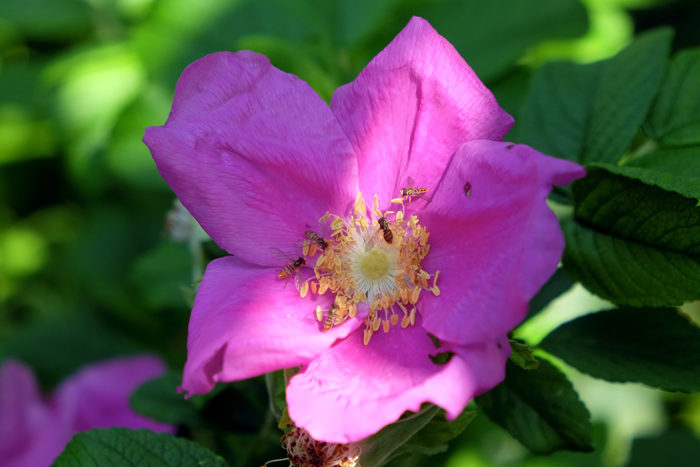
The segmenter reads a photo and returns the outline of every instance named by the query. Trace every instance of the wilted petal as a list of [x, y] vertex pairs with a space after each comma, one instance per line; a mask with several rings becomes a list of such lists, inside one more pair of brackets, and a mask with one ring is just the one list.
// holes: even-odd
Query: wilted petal
[[135, 429], [146, 428], [154, 431], [173, 432], [173, 426], [156, 422], [134, 412], [130, 406], [129, 399], [132, 392], [144, 382], [162, 375], [167, 370], [162, 361], [156, 357], [143, 355], [104, 361], [87, 366], [61, 384], [52, 398], [53, 405], [63, 414], [68, 417], [73, 432], [97, 428], [122, 427]]
[[325, 310], [330, 307], [331, 297], [325, 296], [301, 299], [291, 278], [284, 280], [277, 278], [278, 270], [252, 266], [234, 257], [224, 257], [210, 263], [200, 286], [190, 320], [188, 336], [188, 357], [184, 372], [181, 390], [196, 394], [208, 392], [216, 382], [240, 380], [276, 370], [305, 364], [331, 346], [336, 339], [344, 337], [362, 323], [358, 320], [352, 320], [323, 333], [315, 316], [316, 305], [321, 305]]
[[[417, 325], [406, 329], [392, 328], [389, 333], [376, 332], [367, 346], [363, 345], [360, 329], [313, 361], [302, 372], [291, 379], [287, 392], [289, 415], [296, 425], [305, 428], [315, 439], [338, 443], [354, 442], [366, 437], [395, 421], [407, 410], [417, 412], [423, 402], [431, 402], [445, 409], [450, 419], [457, 417], [471, 398], [499, 383], [504, 378], [504, 364], [511, 350], [504, 340], [455, 348], [446, 347], [436, 348], [426, 332]], [[456, 354], [444, 365], [435, 365], [428, 356], [452, 349]]]
[[491, 141], [474, 141], [466, 144], [457, 152], [431, 201], [421, 214], [421, 219], [430, 229], [432, 249], [424, 262], [424, 268], [431, 271], [440, 270], [438, 284], [442, 294], [437, 298], [428, 296], [419, 303], [425, 329], [442, 339], [463, 344], [487, 340], [507, 333], [525, 317], [529, 301], [556, 269], [564, 247], [564, 240], [556, 217], [545, 201], [553, 184], [566, 184], [585, 175], [583, 168], [571, 162], [546, 156], [527, 146]]
[[493, 95], [483, 84], [451, 44], [441, 36], [423, 18], [413, 18], [388, 46], [374, 58], [353, 82], [338, 89], [332, 99], [331, 107], [356, 150], [359, 160], [361, 190], [369, 196], [378, 193], [381, 206], [388, 206], [389, 199], [394, 198], [410, 177], [414, 179], [417, 186], [434, 188], [452, 155], [463, 142], [476, 139], [501, 140], [513, 124], [513, 119], [499, 107]]
[[187, 68], [178, 82], [171, 114], [164, 126], [147, 128], [144, 140], [151, 150], [159, 171], [184, 205], [220, 247], [252, 263], [271, 266], [280, 262], [270, 248], [280, 248], [285, 252], [302, 239], [305, 230], [315, 227], [318, 219], [327, 211], [344, 212], [357, 193], [357, 164], [352, 149], [335, 117], [325, 103], [305, 82], [272, 66], [264, 56], [248, 51], [215, 53], [198, 60]]

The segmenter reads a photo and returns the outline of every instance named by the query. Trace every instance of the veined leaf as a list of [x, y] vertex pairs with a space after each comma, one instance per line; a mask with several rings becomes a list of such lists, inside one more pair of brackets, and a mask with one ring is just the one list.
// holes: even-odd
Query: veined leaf
[[195, 465], [203, 467], [223, 467], [228, 465], [223, 459], [207, 449], [193, 442], [164, 433], [155, 433], [145, 429], [133, 430], [122, 428], [113, 428], [109, 429], [95, 429], [76, 434], [54, 463], [54, 467], [129, 466], [138, 467], [142, 466], [163, 467], [183, 467]]
[[492, 420], [507, 430], [510, 434], [535, 453], [546, 454], [563, 449], [579, 451], [592, 451], [592, 427], [589, 414], [567, 377], [548, 362], [540, 359], [540, 367], [533, 370], [525, 370], [509, 361], [507, 365], [505, 382], [483, 395], [476, 398], [477, 404]]
[[622, 166], [605, 164], [605, 170], [642, 181], [647, 184], [657, 186], [668, 191], [673, 191], [690, 198], [700, 198], [700, 146], [689, 146], [691, 147], [659, 149], [633, 160]]
[[583, 316], [562, 325], [547, 336], [540, 345], [544, 349], [561, 358], [574, 367], [594, 377], [616, 382], [638, 382], [668, 390], [700, 391], [700, 329], [673, 309], [636, 308], [604, 311]]
[[694, 48], [680, 51], [673, 59], [663, 83], [659, 94], [655, 101], [647, 120], [645, 128], [650, 136], [668, 145], [700, 144], [700, 84], [700, 48]]
[[689, 300], [700, 299], [700, 211], [697, 207], [697, 199], [689, 198], [619, 175], [601, 167], [590, 169], [586, 178], [575, 183], [573, 189], [576, 206], [574, 220], [564, 222], [563, 227], [567, 240], [563, 261], [568, 273], [594, 293], [621, 305], [662, 307], [679, 305]]
[[671, 36], [670, 30], [663, 29], [641, 35], [628, 47], [611, 59], [586, 65], [578, 65], [571, 63], [554, 63], [543, 66], [534, 78], [532, 90], [525, 102], [521, 117], [519, 139], [543, 152], [582, 163], [601, 162], [617, 162], [626, 150], [642, 123], [661, 83], [665, 71]]

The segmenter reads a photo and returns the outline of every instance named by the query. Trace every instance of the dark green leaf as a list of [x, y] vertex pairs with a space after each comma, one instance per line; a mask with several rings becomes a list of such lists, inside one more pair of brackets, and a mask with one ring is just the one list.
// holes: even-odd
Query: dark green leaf
[[657, 437], [648, 437], [635, 439], [631, 449], [629, 467], [655, 467], [662, 466], [685, 467], [696, 467], [697, 461], [700, 457], [700, 444], [696, 435], [691, 432], [679, 427], [674, 427]]
[[228, 466], [223, 459], [207, 449], [193, 442], [163, 433], [155, 433], [145, 429], [131, 430], [124, 428], [112, 428], [110, 429], [95, 429], [77, 434], [54, 463], [54, 467], [91, 467], [118, 466], [187, 467], [195, 465], [200, 466]]
[[700, 84], [700, 48], [681, 50], [672, 61], [658, 96], [654, 103], [647, 121], [646, 130], [651, 137], [669, 145], [683, 145], [700, 143]]
[[605, 166], [609, 171], [640, 180], [650, 185], [654, 185], [669, 191], [674, 191], [687, 197], [700, 198], [700, 146], [689, 146], [691, 147], [660, 149], [633, 160], [623, 166], [615, 166], [611, 165]]
[[447, 443], [461, 434], [476, 416], [478, 412], [474, 410], [464, 410], [454, 421], [448, 421], [445, 417], [444, 411], [442, 411], [429, 422], [412, 438], [398, 449], [387, 459], [387, 463], [399, 457], [407, 454], [419, 452], [425, 455], [433, 455], [447, 450]]
[[74, 40], [86, 35], [91, 28], [90, 20], [92, 12], [88, 3], [83, 1], [67, 0], [24, 0], [20, 2], [4, 1], [0, 3], [0, 16], [7, 25], [18, 29], [22, 35], [34, 40], [60, 42]]
[[[11, 337], [0, 341], [0, 360], [11, 357], [20, 359], [34, 369], [42, 385], [49, 387], [54, 386], [67, 376], [83, 366], [92, 362], [137, 352], [141, 349], [114, 329], [110, 329], [107, 324], [87, 314], [65, 315], [34, 323]], [[50, 349], [51, 358], [47, 358], [47, 349]]]
[[673, 309], [659, 309], [638, 308], [606, 311], [587, 315], [564, 324], [555, 330], [543, 340], [540, 346], [578, 369], [595, 377], [617, 382], [638, 382], [669, 390], [700, 391], [700, 329]]
[[280, 370], [278, 371], [266, 373], [264, 376], [268, 394], [270, 409], [277, 421], [281, 420], [282, 414], [287, 407], [285, 395], [286, 382], [285, 381], [284, 370]]
[[532, 451], [539, 454], [546, 454], [562, 449], [581, 451], [592, 451], [592, 427], [589, 414], [566, 376], [547, 361], [540, 360], [540, 367], [535, 370], [525, 370], [508, 361], [505, 381], [489, 392], [476, 398], [477, 404], [492, 420], [500, 425]]
[[530, 301], [529, 306], [528, 317], [532, 317], [548, 305], [555, 299], [570, 289], [574, 282], [568, 277], [563, 268], [559, 268], [555, 273], [533, 298]]
[[449, 362], [450, 361], [454, 354], [453, 352], [442, 352], [434, 355], [430, 354], [429, 355], [430, 358], [432, 362], [438, 365], [443, 365]]
[[586, 65], [578, 65], [571, 63], [555, 63], [543, 66], [534, 78], [532, 90], [525, 102], [521, 117], [519, 139], [548, 154], [583, 163], [600, 161], [613, 163], [619, 160], [638, 131], [662, 80], [665, 69], [671, 37], [670, 31], [664, 29], [640, 35], [636, 41], [610, 60]]
[[425, 405], [418, 413], [409, 415], [392, 424], [387, 426], [377, 433], [362, 441], [362, 454], [360, 460], [363, 467], [373, 467], [382, 465], [404, 444], [410, 440], [426, 426], [439, 413], [441, 409], [432, 405]]
[[465, 59], [483, 80], [492, 79], [512, 65], [530, 47], [544, 40], [556, 38], [573, 38], [581, 35], [587, 30], [587, 19], [585, 10], [578, 0], [497, 0], [486, 2], [479, 0], [445, 0], [431, 2], [423, 8], [417, 10], [415, 14], [426, 18], [438, 32], [449, 40], [460, 52]]
[[689, 300], [700, 299], [700, 210], [696, 208], [697, 200], [647, 185], [639, 181], [621, 176], [602, 168], [591, 168], [586, 178], [575, 183], [573, 188], [576, 204], [574, 221], [563, 222], [563, 227], [567, 240], [564, 256], [564, 264], [568, 273], [593, 292], [618, 304], [636, 306], [677, 306]]
[[336, 5], [333, 17], [335, 18], [334, 27], [332, 33], [337, 36], [336, 40], [342, 46], [350, 46], [358, 44], [372, 33], [378, 30], [381, 30], [387, 20], [387, 16], [391, 15], [402, 0], [336, 0]]
[[140, 257], [131, 271], [130, 280], [140, 292], [145, 305], [155, 309], [167, 307], [176, 308], [186, 308], [188, 304], [183, 291], [192, 285], [192, 259], [186, 244], [167, 241], [159, 244], [153, 249]]
[[182, 374], [171, 371], [160, 377], [146, 382], [137, 388], [130, 398], [131, 407], [137, 412], [155, 420], [167, 423], [197, 425], [199, 418], [197, 408], [191, 399], [187, 401], [183, 394], [176, 391], [182, 380]]

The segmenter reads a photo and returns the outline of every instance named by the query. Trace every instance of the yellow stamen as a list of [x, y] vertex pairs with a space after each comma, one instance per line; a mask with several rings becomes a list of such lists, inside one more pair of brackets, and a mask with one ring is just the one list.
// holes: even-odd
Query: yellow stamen
[[309, 290], [309, 283], [308, 281], [304, 281], [300, 286], [299, 289], [299, 293], [301, 298], [304, 298], [307, 294]]
[[[419, 303], [421, 290], [429, 290], [435, 295], [440, 295], [436, 283], [438, 273], [432, 275], [420, 266], [429, 250], [429, 234], [416, 215], [405, 216], [404, 197], [393, 199], [392, 203], [400, 204], [402, 209], [381, 211], [378, 196], [374, 196], [369, 211], [361, 193], [357, 194], [351, 216], [343, 217], [326, 212], [319, 222], [326, 223], [317, 231], [325, 232], [324, 239], [327, 243], [322, 250], [318, 243], [310, 239], [305, 239], [302, 248], [303, 256], [307, 258], [307, 264], [314, 264], [312, 277], [299, 286], [300, 296], [305, 297], [310, 290], [312, 294], [319, 295], [330, 293], [333, 297], [333, 307], [325, 312], [320, 307], [316, 307], [316, 319], [322, 322], [322, 328], [328, 329], [360, 314], [366, 323], [362, 341], [368, 345], [372, 336], [381, 327], [384, 332], [389, 332], [391, 327], [400, 324], [403, 329], [415, 323], [416, 307]], [[387, 221], [380, 229], [377, 221], [380, 217]], [[317, 259], [312, 263], [309, 258], [315, 255]], [[389, 232], [393, 241], [386, 241]]]

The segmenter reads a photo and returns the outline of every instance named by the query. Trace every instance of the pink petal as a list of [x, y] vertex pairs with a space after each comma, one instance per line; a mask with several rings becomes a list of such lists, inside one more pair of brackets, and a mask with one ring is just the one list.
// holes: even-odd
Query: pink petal
[[453, 349], [455, 354], [446, 365], [433, 364], [429, 356], [449, 349], [437, 349], [420, 325], [403, 329], [395, 327], [387, 334], [376, 332], [368, 345], [364, 346], [360, 329], [313, 361], [299, 374], [292, 378], [287, 389], [287, 396], [289, 415], [296, 425], [304, 428], [317, 440], [339, 443], [355, 442], [375, 433], [385, 426], [395, 421], [407, 410], [417, 412], [423, 402], [431, 402], [445, 409], [451, 420], [459, 415], [470, 399], [498, 384], [504, 377], [504, 366], [510, 350], [505, 339], [486, 344], [478, 344]]
[[545, 202], [553, 183], [565, 184], [586, 174], [583, 168], [570, 162], [545, 156], [530, 147], [490, 141], [473, 141], [462, 146], [455, 156], [434, 196], [421, 215], [421, 221], [429, 228], [431, 249], [423, 264], [423, 268], [432, 272], [440, 270], [438, 282], [441, 292], [439, 297], [427, 297], [419, 303], [425, 329], [441, 339], [462, 344], [485, 341], [507, 333], [523, 319], [527, 311], [528, 302], [554, 272], [561, 257], [564, 241], [557, 219]]
[[265, 56], [247, 51], [234, 53], [222, 52], [209, 55], [195, 62], [186, 69], [177, 84], [172, 111], [165, 126], [147, 128], [144, 140], [151, 150], [159, 171], [184, 205], [219, 246], [249, 262], [268, 266], [280, 264], [271, 247], [287, 252], [302, 239], [304, 231], [317, 225], [317, 220], [327, 211], [344, 212], [357, 193], [357, 164], [351, 146], [328, 106], [306, 83], [273, 67]]
[[315, 315], [316, 306], [320, 304], [325, 310], [331, 306], [330, 295], [300, 298], [292, 279], [282, 280], [277, 277], [278, 270], [252, 266], [234, 257], [224, 257], [210, 263], [198, 291], [190, 321], [188, 336], [188, 357], [184, 372], [181, 390], [194, 394], [207, 393], [216, 382], [240, 380], [283, 368], [293, 367], [307, 363], [361, 324], [360, 319], [352, 320], [323, 333]]
[[161, 360], [155, 357], [146, 355], [116, 359], [102, 362], [87, 366], [63, 382], [55, 392], [52, 402], [57, 409], [70, 419], [72, 431], [77, 432], [94, 428], [107, 428], [116, 426], [135, 429], [146, 428], [154, 431], [173, 432], [172, 426], [156, 422], [132, 411], [129, 400], [133, 391], [144, 382], [159, 376], [166, 370]]
[[0, 369], [0, 458], [7, 462], [18, 459], [31, 447], [36, 432], [48, 422], [49, 412], [43, 402], [36, 380], [31, 370], [23, 364], [14, 360], [7, 360]]
[[452, 155], [463, 142], [475, 139], [501, 140], [512, 126], [514, 120], [499, 107], [493, 95], [482, 83], [451, 44], [437, 33], [425, 19], [414, 17], [387, 47], [375, 57], [353, 82], [338, 89], [333, 96], [331, 107], [356, 150], [359, 158], [360, 188], [370, 199], [377, 192], [382, 207], [387, 206], [390, 198], [398, 197], [400, 188], [405, 187], [409, 176], [414, 179], [416, 186], [434, 189]]

